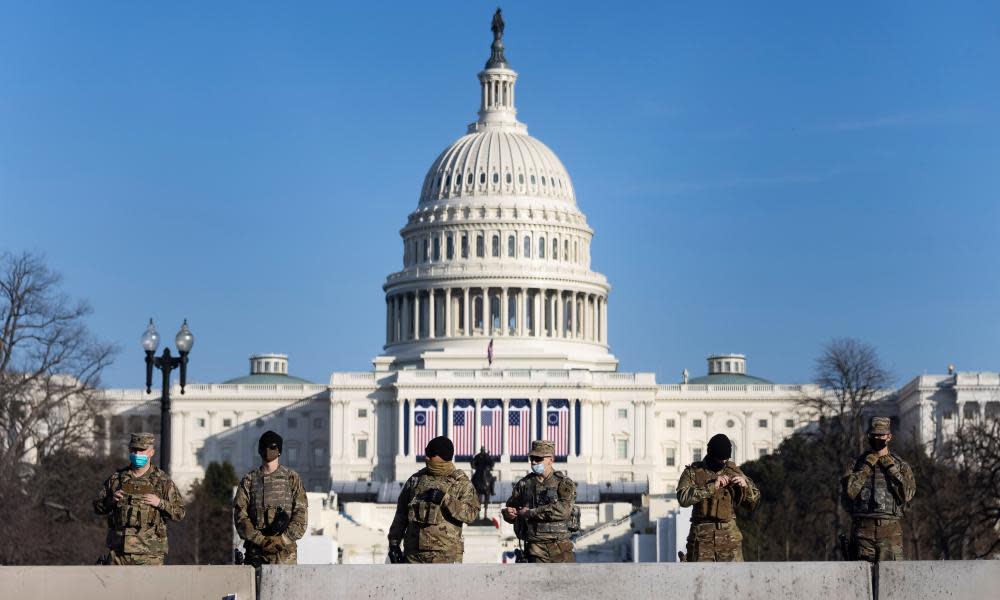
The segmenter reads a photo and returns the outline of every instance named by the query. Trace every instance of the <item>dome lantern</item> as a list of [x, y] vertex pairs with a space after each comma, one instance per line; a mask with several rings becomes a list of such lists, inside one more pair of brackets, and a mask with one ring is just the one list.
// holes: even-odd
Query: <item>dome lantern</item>
[[484, 68], [478, 75], [481, 88], [481, 96], [479, 120], [469, 126], [468, 133], [473, 133], [488, 125], [497, 124], [517, 127], [526, 130], [523, 124], [517, 123], [514, 102], [514, 89], [517, 77], [517, 73], [511, 69], [504, 54], [504, 47], [502, 39], [505, 26], [500, 9], [497, 9], [492, 22], [493, 41], [491, 45], [491, 55]]

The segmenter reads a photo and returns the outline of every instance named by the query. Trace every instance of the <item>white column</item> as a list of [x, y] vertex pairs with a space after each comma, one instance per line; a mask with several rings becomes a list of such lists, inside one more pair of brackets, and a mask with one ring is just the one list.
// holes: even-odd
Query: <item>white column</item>
[[576, 449], [576, 421], [577, 417], [576, 404], [576, 400], [571, 398], [572, 399], [568, 399], [569, 407], [569, 445], [567, 457], [576, 457], [575, 447]]
[[420, 340], [420, 291], [418, 290], [414, 292], [413, 319], [413, 340]]
[[500, 334], [505, 336], [509, 334], [508, 324], [509, 320], [508, 299], [508, 288], [502, 286], [500, 297]]
[[[437, 402], [436, 418], [437, 424], [436, 435], [439, 436], [444, 435], [444, 407], [445, 399], [438, 397]], [[453, 408], [449, 402], [449, 412]]]
[[608, 313], [607, 306], [607, 298], [603, 296], [601, 303], [600, 321], [601, 331], [601, 342], [607, 345], [607, 317]]
[[501, 438], [502, 442], [501, 447], [501, 462], [510, 462], [508, 432], [509, 434], [508, 408], [509, 410], [509, 399], [505, 398], [502, 401], [501, 424], [502, 429]]
[[474, 406], [474, 433], [473, 454], [477, 453], [479, 448], [483, 443], [481, 436], [481, 422], [482, 398], [473, 398]]
[[385, 343], [388, 344], [392, 341], [390, 336], [391, 328], [392, 316], [392, 312], [390, 302], [390, 298], [386, 296], [386, 311], [385, 334]]
[[556, 327], [555, 329], [557, 338], [562, 338], [564, 334], [564, 310], [562, 292], [561, 290], [556, 290], [555, 300], [556, 298], [556, 317], [555, 321]]
[[518, 310], [517, 321], [517, 335], [522, 338], [525, 334], [525, 323], [527, 319], [527, 288], [520, 288], [518, 292], [518, 297], [517, 306]]
[[544, 326], [544, 317], [542, 309], [543, 303], [544, 290], [540, 287], [534, 295], [534, 327], [533, 336], [540, 338], [543, 336]]
[[412, 313], [410, 306], [409, 295], [405, 292], [402, 296], [401, 334], [400, 338], [405, 341], [410, 339], [410, 329], [409, 325], [412, 317]]
[[451, 288], [449, 287], [445, 289], [445, 311], [444, 316], [445, 320], [444, 333], [444, 337], [452, 337], [453, 334], [452, 329], [452, 319], [451, 321], [452, 307]]
[[436, 317], [435, 313], [436, 309], [436, 290], [433, 288], [429, 290], [428, 305], [428, 310], [429, 314], [428, 325], [429, 326], [428, 337], [432, 339], [435, 338]]
[[463, 288], [464, 300], [463, 308], [464, 316], [464, 332], [465, 336], [471, 336], [470, 315], [470, 289], [466, 287]]
[[404, 429], [405, 425], [404, 418], [404, 399], [398, 398], [397, 401], [397, 415], [396, 419], [397, 437], [397, 450], [396, 454], [398, 458], [403, 455], [404, 435]]

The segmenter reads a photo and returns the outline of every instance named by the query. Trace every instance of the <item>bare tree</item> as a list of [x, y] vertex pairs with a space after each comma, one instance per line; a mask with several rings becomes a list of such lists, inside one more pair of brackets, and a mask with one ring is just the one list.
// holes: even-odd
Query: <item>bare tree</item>
[[93, 427], [105, 405], [98, 391], [102, 371], [110, 362], [115, 349], [94, 339], [85, 326], [84, 319], [91, 311], [87, 303], [71, 300], [59, 290], [60, 276], [49, 269], [41, 258], [30, 253], [2, 253], [0, 257], [0, 420], [0, 512], [0, 539], [21, 539], [13, 529], [19, 526], [12, 516], [22, 512], [25, 506], [43, 503], [42, 492], [33, 482], [41, 465], [51, 462], [49, 458], [69, 453], [92, 454]]
[[984, 420], [969, 420], [961, 426], [947, 446], [946, 452], [958, 471], [965, 507], [970, 517], [971, 525], [968, 530], [969, 534], [964, 540], [963, 553], [967, 558], [995, 558], [1000, 552], [1000, 421], [996, 417]]

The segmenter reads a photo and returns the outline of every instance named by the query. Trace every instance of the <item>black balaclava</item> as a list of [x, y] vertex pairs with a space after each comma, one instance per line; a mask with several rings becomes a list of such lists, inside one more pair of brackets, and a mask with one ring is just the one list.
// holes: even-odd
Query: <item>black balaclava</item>
[[425, 448], [425, 456], [428, 458], [436, 456], [445, 461], [452, 461], [454, 454], [454, 446], [451, 440], [444, 436], [438, 436], [429, 441]]
[[280, 456], [282, 450], [283, 440], [281, 436], [274, 431], [268, 430], [260, 436], [258, 443], [258, 452], [264, 462], [270, 462]]
[[717, 434], [708, 441], [707, 448], [706, 463], [712, 468], [716, 470], [722, 467], [732, 456], [732, 446], [731, 442], [727, 436], [723, 434]]

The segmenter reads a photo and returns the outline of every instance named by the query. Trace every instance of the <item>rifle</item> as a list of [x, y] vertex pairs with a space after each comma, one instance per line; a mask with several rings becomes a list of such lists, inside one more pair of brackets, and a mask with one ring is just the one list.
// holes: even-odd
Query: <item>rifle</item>
[[841, 551], [842, 559], [846, 561], [853, 560], [853, 558], [851, 555], [849, 538], [843, 533], [838, 533], [839, 546]]

